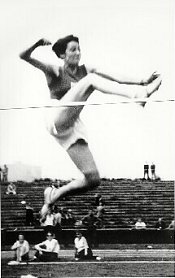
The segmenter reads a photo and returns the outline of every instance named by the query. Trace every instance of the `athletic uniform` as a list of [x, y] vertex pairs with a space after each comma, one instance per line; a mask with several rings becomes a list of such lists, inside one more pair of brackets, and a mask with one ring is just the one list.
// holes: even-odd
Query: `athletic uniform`
[[[77, 142], [78, 139], [82, 139], [87, 143], [87, 136], [85, 128], [82, 122], [78, 116], [75, 120], [68, 118], [66, 124], [61, 127], [59, 131], [56, 130], [55, 124], [55, 120], [59, 120], [61, 118], [61, 114], [71, 108], [69, 107], [56, 107], [58, 108], [47, 109], [46, 121], [46, 125], [48, 130], [52, 136], [56, 139], [63, 148], [67, 150], [70, 146]], [[76, 74], [74, 74], [64, 67], [59, 67], [59, 76], [53, 75], [51, 77], [51, 81], [48, 85], [50, 92], [51, 101], [50, 99], [50, 105], [58, 105], [61, 101], [66, 102], [74, 101], [71, 96], [69, 100], [69, 90], [80, 80], [88, 74], [84, 65], [82, 65], [77, 68]], [[75, 109], [73, 106], [71, 109]]]

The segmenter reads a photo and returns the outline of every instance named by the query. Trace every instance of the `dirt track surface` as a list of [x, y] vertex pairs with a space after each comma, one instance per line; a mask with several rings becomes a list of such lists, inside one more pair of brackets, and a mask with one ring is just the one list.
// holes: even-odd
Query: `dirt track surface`
[[12, 259], [13, 253], [10, 251], [3, 251], [2, 254], [1, 278], [20, 278], [21, 276], [30, 274], [36, 277], [45, 278], [51, 277], [55, 278], [60, 277], [122, 277], [167, 277], [174, 277], [174, 272], [175, 250], [171, 249], [125, 249], [121, 250], [111, 249], [99, 250], [94, 250], [95, 255], [101, 256], [102, 260], [100, 261], [74, 262], [74, 254], [73, 250], [61, 250], [59, 262], [47, 263], [32, 263], [11, 266], [6, 264]]

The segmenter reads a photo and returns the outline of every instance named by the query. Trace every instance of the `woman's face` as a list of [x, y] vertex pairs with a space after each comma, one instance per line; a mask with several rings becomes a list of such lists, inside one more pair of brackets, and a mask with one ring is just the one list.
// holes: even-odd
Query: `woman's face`
[[47, 238], [50, 242], [53, 238], [53, 235], [49, 233], [48, 235], [47, 233]]
[[81, 55], [79, 43], [74, 41], [70, 41], [67, 45], [67, 47], [65, 53], [65, 63], [66, 63], [70, 65], [78, 65], [79, 61], [80, 61]]
[[20, 243], [23, 243], [24, 241], [24, 236], [23, 235], [19, 235], [19, 237], [18, 238]]
[[77, 233], [76, 236], [77, 234], [78, 239], [81, 239], [82, 235], [81, 233]]

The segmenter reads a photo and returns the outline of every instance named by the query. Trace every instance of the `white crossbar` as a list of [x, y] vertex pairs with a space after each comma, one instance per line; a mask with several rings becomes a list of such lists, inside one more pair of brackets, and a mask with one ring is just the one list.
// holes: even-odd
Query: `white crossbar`
[[132, 104], [137, 103], [135, 104], [144, 103], [159, 103], [170, 102], [174, 102], [175, 100], [173, 99], [152, 99], [148, 98], [140, 99], [142, 98], [139, 98], [135, 99], [119, 100], [107, 102], [91, 102], [85, 101], [69, 102], [57, 101], [59, 102], [55, 105], [42, 105], [30, 106], [12, 107], [0, 107], [0, 111], [9, 110], [31, 109], [52, 108], [63, 107], [67, 107], [86, 106], [97, 106], [106, 105], [125, 104]]

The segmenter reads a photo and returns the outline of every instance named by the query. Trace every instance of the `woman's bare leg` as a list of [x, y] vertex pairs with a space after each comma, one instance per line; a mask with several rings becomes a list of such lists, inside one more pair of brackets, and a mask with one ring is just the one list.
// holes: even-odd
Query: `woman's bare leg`
[[119, 96], [121, 96], [129, 98], [135, 98], [148, 97], [158, 89], [162, 81], [161, 76], [159, 76], [146, 86], [141, 85], [121, 84], [115, 81], [110, 80], [93, 73], [91, 73], [82, 79], [72, 88], [70, 90], [62, 99], [65, 101], [86, 101], [93, 91], [96, 90], [106, 94], [111, 94]]
[[98, 171], [92, 155], [87, 144], [82, 140], [78, 140], [77, 142], [70, 147], [67, 151], [70, 157], [77, 167], [82, 173], [85, 176], [81, 179], [72, 181], [66, 185], [63, 186], [57, 189], [56, 187], [53, 191], [50, 187], [45, 190], [45, 203], [41, 211], [42, 216], [43, 215], [47, 212], [48, 208], [48, 205], [51, 204], [55, 203], [57, 200], [66, 195], [70, 195], [80, 191], [80, 192], [88, 190], [93, 188], [99, 185], [100, 181], [100, 179]]
[[159, 76], [154, 80], [146, 86], [138, 85], [125, 84], [121, 84], [115, 81], [112, 81], [95, 74], [89, 74], [90, 76], [89, 78], [92, 86], [97, 90], [101, 91], [103, 93], [116, 95], [125, 97], [130, 98], [143, 98], [148, 97], [158, 89], [162, 81], [161, 76]]
[[[79, 81], [74, 87], [70, 89], [67, 93], [60, 101], [67, 102], [86, 101], [95, 89], [103, 93], [116, 95], [117, 96], [121, 96], [129, 98], [144, 98], [148, 97], [154, 93], [160, 86], [162, 81], [160, 76], [152, 82], [146, 86], [136, 85], [129, 85], [119, 84], [118, 82], [112, 81], [102, 77], [95, 74], [89, 74]], [[55, 116], [55, 126], [58, 132], [63, 129], [71, 125], [79, 115], [83, 108], [83, 104], [82, 106], [72, 107], [58, 108], [58, 115]]]

